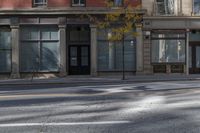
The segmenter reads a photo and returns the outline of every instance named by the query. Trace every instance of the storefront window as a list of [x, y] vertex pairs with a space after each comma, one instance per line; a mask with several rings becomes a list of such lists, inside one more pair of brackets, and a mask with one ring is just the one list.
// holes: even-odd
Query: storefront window
[[0, 31], [0, 72], [11, 72], [11, 34], [10, 29], [6, 28], [2, 28]]
[[170, 33], [162, 34], [156, 34], [156, 33], [152, 35], [152, 49], [151, 47], [152, 53], [152, 63], [184, 63], [185, 61], [185, 38], [184, 34], [174, 34]]
[[[112, 42], [108, 40], [108, 38], [109, 32], [105, 30], [101, 30], [103, 31], [99, 32], [98, 39], [98, 70], [101, 71], [121, 71], [122, 69], [122, 42]], [[125, 62], [125, 70], [128, 71], [135, 71], [136, 69], [136, 65], [135, 67], [136, 61], [136, 50], [136, 46], [134, 39], [135, 40], [132, 36], [132, 38], [126, 38], [124, 42], [125, 44], [124, 56]]]
[[22, 28], [21, 37], [21, 44], [20, 55], [21, 53], [20, 60], [20, 64], [21, 62], [20, 68], [22, 72], [41, 72], [58, 71], [59, 69], [59, 58], [60, 60], [59, 51], [59, 43], [58, 30], [56, 27], [52, 28], [36, 27], [31, 28], [29, 27], [24, 27]]

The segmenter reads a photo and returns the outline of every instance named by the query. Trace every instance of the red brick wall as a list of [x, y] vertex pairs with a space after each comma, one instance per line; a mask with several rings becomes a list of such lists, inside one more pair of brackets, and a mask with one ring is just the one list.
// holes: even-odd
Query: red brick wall
[[142, 5], [141, 4], [141, 0], [130, 0], [131, 4], [131, 5], [136, 6]]
[[[32, 6], [32, 0], [0, 0], [0, 8], [14, 8], [12, 9], [17, 8], [31, 8]], [[70, 7], [71, 5], [71, 0], [48, 0], [48, 7]], [[102, 7], [106, 6], [104, 0], [86, 0], [86, 6], [89, 7]], [[141, 2], [141, 0], [130, 0], [133, 6], [139, 5]]]
[[32, 7], [32, 0], [0, 0], [0, 8], [14, 8], [12, 9], [17, 8], [28, 8]]
[[104, 7], [105, 5], [105, 4], [104, 0], [86, 0], [86, 6], [91, 7]]
[[[106, 6], [105, 1], [107, 0], [87, 0], [87, 6], [90, 7], [102, 7]], [[130, 5], [136, 6], [141, 5], [141, 0], [130, 0], [128, 1], [132, 4]]]
[[[71, 5], [71, 0], [48, 0], [48, 6], [51, 7], [70, 7]], [[103, 0], [86, 0], [86, 6], [91, 7], [101, 7], [105, 6], [105, 4]]]
[[48, 0], [48, 7], [70, 7], [71, 5], [71, 0]]

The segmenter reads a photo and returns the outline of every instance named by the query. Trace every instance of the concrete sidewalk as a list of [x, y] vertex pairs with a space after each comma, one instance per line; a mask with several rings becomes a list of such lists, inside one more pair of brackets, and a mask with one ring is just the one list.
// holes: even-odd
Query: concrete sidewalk
[[0, 80], [0, 84], [1, 86], [6, 85], [32, 85], [51, 84], [78, 84], [97, 83], [124, 83], [143, 82], [150, 82], [169, 81], [177, 81], [196, 80], [200, 80], [200, 75], [196, 75], [197, 74], [193, 75], [148, 75], [126, 76], [126, 80], [122, 80], [122, 76], [106, 76], [102, 77], [102, 76], [97, 77], [87, 76], [69, 76], [62, 78], [58, 78], [42, 79], [36, 78], [32, 80], [33, 79], [16, 79]]

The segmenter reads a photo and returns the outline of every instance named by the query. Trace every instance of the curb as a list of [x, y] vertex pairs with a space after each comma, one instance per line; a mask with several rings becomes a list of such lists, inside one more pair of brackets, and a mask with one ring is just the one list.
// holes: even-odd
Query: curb
[[104, 81], [106, 80], [102, 81], [74, 81], [58, 82], [60, 81], [56, 82], [54, 81], [50, 82], [52, 81], [43, 82], [35, 81], [16, 83], [11, 83], [13, 82], [7, 83], [0, 83], [0, 86], [16, 86], [14, 85], [18, 86], [31, 85], [68, 85], [66, 84], [73, 85], [71, 84], [76, 85], [77, 83], [77, 85], [94, 84], [106, 84], [111, 83], [116, 84], [116, 83], [120, 84], [133, 83], [143, 83], [156, 82], [173, 81], [196, 81], [200, 80], [198, 77], [198, 79], [196, 78], [181, 78], [177, 79], [155, 79], [133, 80], [114, 80]]

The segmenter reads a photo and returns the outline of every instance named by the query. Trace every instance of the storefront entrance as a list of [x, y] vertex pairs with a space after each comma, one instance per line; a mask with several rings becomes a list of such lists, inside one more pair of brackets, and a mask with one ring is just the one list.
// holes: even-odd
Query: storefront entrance
[[190, 72], [191, 74], [200, 73], [200, 42], [190, 42], [189, 53], [189, 60], [190, 62], [189, 61]]
[[70, 46], [69, 49], [69, 74], [72, 75], [85, 75], [90, 74], [90, 58], [89, 54], [90, 48], [89, 46]]
[[68, 25], [67, 28], [68, 34], [67, 38], [68, 48], [68, 69], [69, 75], [89, 75], [90, 73], [90, 30], [89, 25]]

